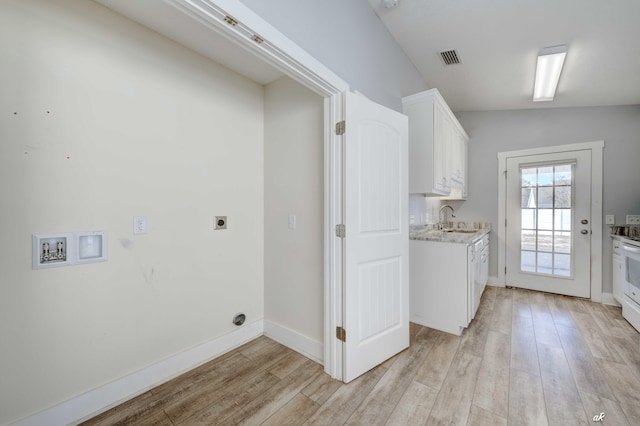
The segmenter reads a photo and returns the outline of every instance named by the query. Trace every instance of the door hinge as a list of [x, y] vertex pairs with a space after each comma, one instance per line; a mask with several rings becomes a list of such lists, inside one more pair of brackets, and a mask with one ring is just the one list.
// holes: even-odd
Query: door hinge
[[230, 16], [226, 15], [224, 19], [224, 21], [228, 24], [232, 26], [234, 26], [238, 25], [238, 21], [233, 18]]
[[336, 236], [340, 238], [345, 238], [346, 234], [346, 229], [344, 224], [338, 224], [340, 225], [336, 225]]
[[342, 135], [345, 133], [346, 129], [346, 123], [343, 119], [342, 121], [336, 123], [335, 129], [336, 135]]
[[346, 342], [346, 330], [343, 328], [339, 326], [337, 327], [336, 328], [336, 338], [342, 341], [342, 342]]
[[507, 272], [507, 268], [505, 265], [505, 270], [504, 271], [506, 276]]

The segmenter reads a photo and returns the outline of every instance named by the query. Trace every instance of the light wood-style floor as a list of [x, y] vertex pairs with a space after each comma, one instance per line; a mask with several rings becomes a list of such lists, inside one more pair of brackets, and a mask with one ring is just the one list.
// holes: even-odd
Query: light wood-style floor
[[321, 366], [267, 338], [262, 337], [101, 415], [87, 422], [92, 425], [114, 424], [159, 425], [241, 424], [256, 425], [320, 424], [327, 425], [434, 425], [438, 424], [473, 425], [594, 425], [593, 417], [605, 413], [601, 423], [612, 425], [640, 425], [640, 335], [622, 318], [620, 309], [568, 297], [515, 289], [487, 287], [477, 316], [461, 337], [412, 324], [411, 347], [346, 386], [324, 375]]

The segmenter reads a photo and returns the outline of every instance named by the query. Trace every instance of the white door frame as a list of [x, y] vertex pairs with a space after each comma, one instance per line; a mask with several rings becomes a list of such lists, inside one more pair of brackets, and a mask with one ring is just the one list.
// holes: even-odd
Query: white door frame
[[513, 157], [566, 152], [580, 150], [591, 150], [591, 220], [592, 224], [591, 249], [591, 301], [602, 303], [602, 283], [603, 279], [602, 270], [602, 224], [603, 214], [602, 210], [603, 186], [603, 157], [604, 141], [590, 142], [546, 147], [515, 151], [503, 152], [498, 153], [499, 172], [498, 229], [498, 285], [506, 287], [506, 181], [507, 159]]
[[236, 0], [165, 0], [218, 33], [235, 42], [240, 46], [324, 98], [324, 283], [324, 371], [332, 377], [342, 380], [343, 374], [343, 343], [335, 337], [336, 326], [342, 325], [343, 261], [342, 240], [335, 235], [336, 225], [342, 223], [343, 209], [342, 160], [343, 154], [342, 137], [335, 134], [335, 124], [343, 119], [344, 115], [343, 93], [349, 90], [349, 85], [243, 4]]

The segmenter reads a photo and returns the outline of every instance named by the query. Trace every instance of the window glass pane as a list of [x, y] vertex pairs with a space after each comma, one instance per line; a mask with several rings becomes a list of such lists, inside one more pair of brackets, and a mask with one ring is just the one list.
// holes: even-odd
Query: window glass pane
[[571, 231], [571, 209], [556, 209], [554, 212], [555, 219], [554, 224], [554, 229], [556, 230]]
[[521, 228], [524, 229], [535, 229], [536, 227], [536, 210], [534, 209], [522, 209]]
[[553, 209], [538, 209], [538, 229], [549, 230], [553, 229]]
[[537, 272], [544, 274], [552, 274], [553, 272], [552, 262], [553, 258], [553, 253], [544, 253], [538, 252], [537, 263], [538, 261], [537, 268]]
[[521, 270], [527, 272], [536, 272], [536, 253], [528, 251], [521, 251]]
[[521, 271], [561, 276], [570, 276], [571, 270], [572, 232], [572, 212], [573, 164], [521, 168]]
[[555, 185], [571, 185], [572, 181], [572, 165], [563, 165], [555, 167]]
[[537, 204], [536, 197], [536, 188], [522, 188], [521, 196], [522, 201], [521, 206], [523, 208], [536, 208]]
[[554, 232], [554, 251], [558, 253], [571, 253], [571, 232]]
[[571, 186], [556, 186], [555, 189], [554, 207], [559, 208], [572, 208], [571, 200], [572, 202], [571, 195]]
[[570, 261], [571, 257], [569, 254], [554, 254], [554, 274], [561, 276], [567, 276], [567, 277], [571, 275], [570, 265]]
[[536, 185], [537, 175], [537, 169], [535, 168], [528, 168], [526, 169], [521, 169], [521, 175], [522, 187], [533, 187]]
[[553, 208], [553, 187], [539, 187], [538, 190], [538, 197], [537, 208]]
[[538, 186], [549, 186], [553, 185], [554, 180], [554, 176], [553, 167], [539, 167], [538, 170]]
[[553, 235], [552, 231], [538, 231], [538, 236], [537, 240], [538, 250], [546, 252], [553, 252]]
[[529, 250], [536, 251], [536, 230], [523, 230], [521, 236], [521, 250]]

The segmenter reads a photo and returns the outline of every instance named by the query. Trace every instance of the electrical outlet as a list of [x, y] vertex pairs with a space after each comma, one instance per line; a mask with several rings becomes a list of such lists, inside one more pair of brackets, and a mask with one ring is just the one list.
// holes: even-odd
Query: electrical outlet
[[220, 230], [227, 229], [227, 216], [215, 216], [214, 226], [214, 230]]
[[134, 234], [147, 234], [148, 232], [148, 225], [146, 216], [134, 216], [133, 221], [133, 228]]
[[296, 229], [297, 225], [297, 219], [296, 215], [292, 214], [288, 216], [288, 228], [294, 230], [292, 229]]
[[626, 215], [626, 224], [629, 225], [640, 225], [640, 215]]
[[615, 215], [612, 215], [610, 214], [605, 216], [605, 220], [607, 225], [614, 225], [615, 223]]

